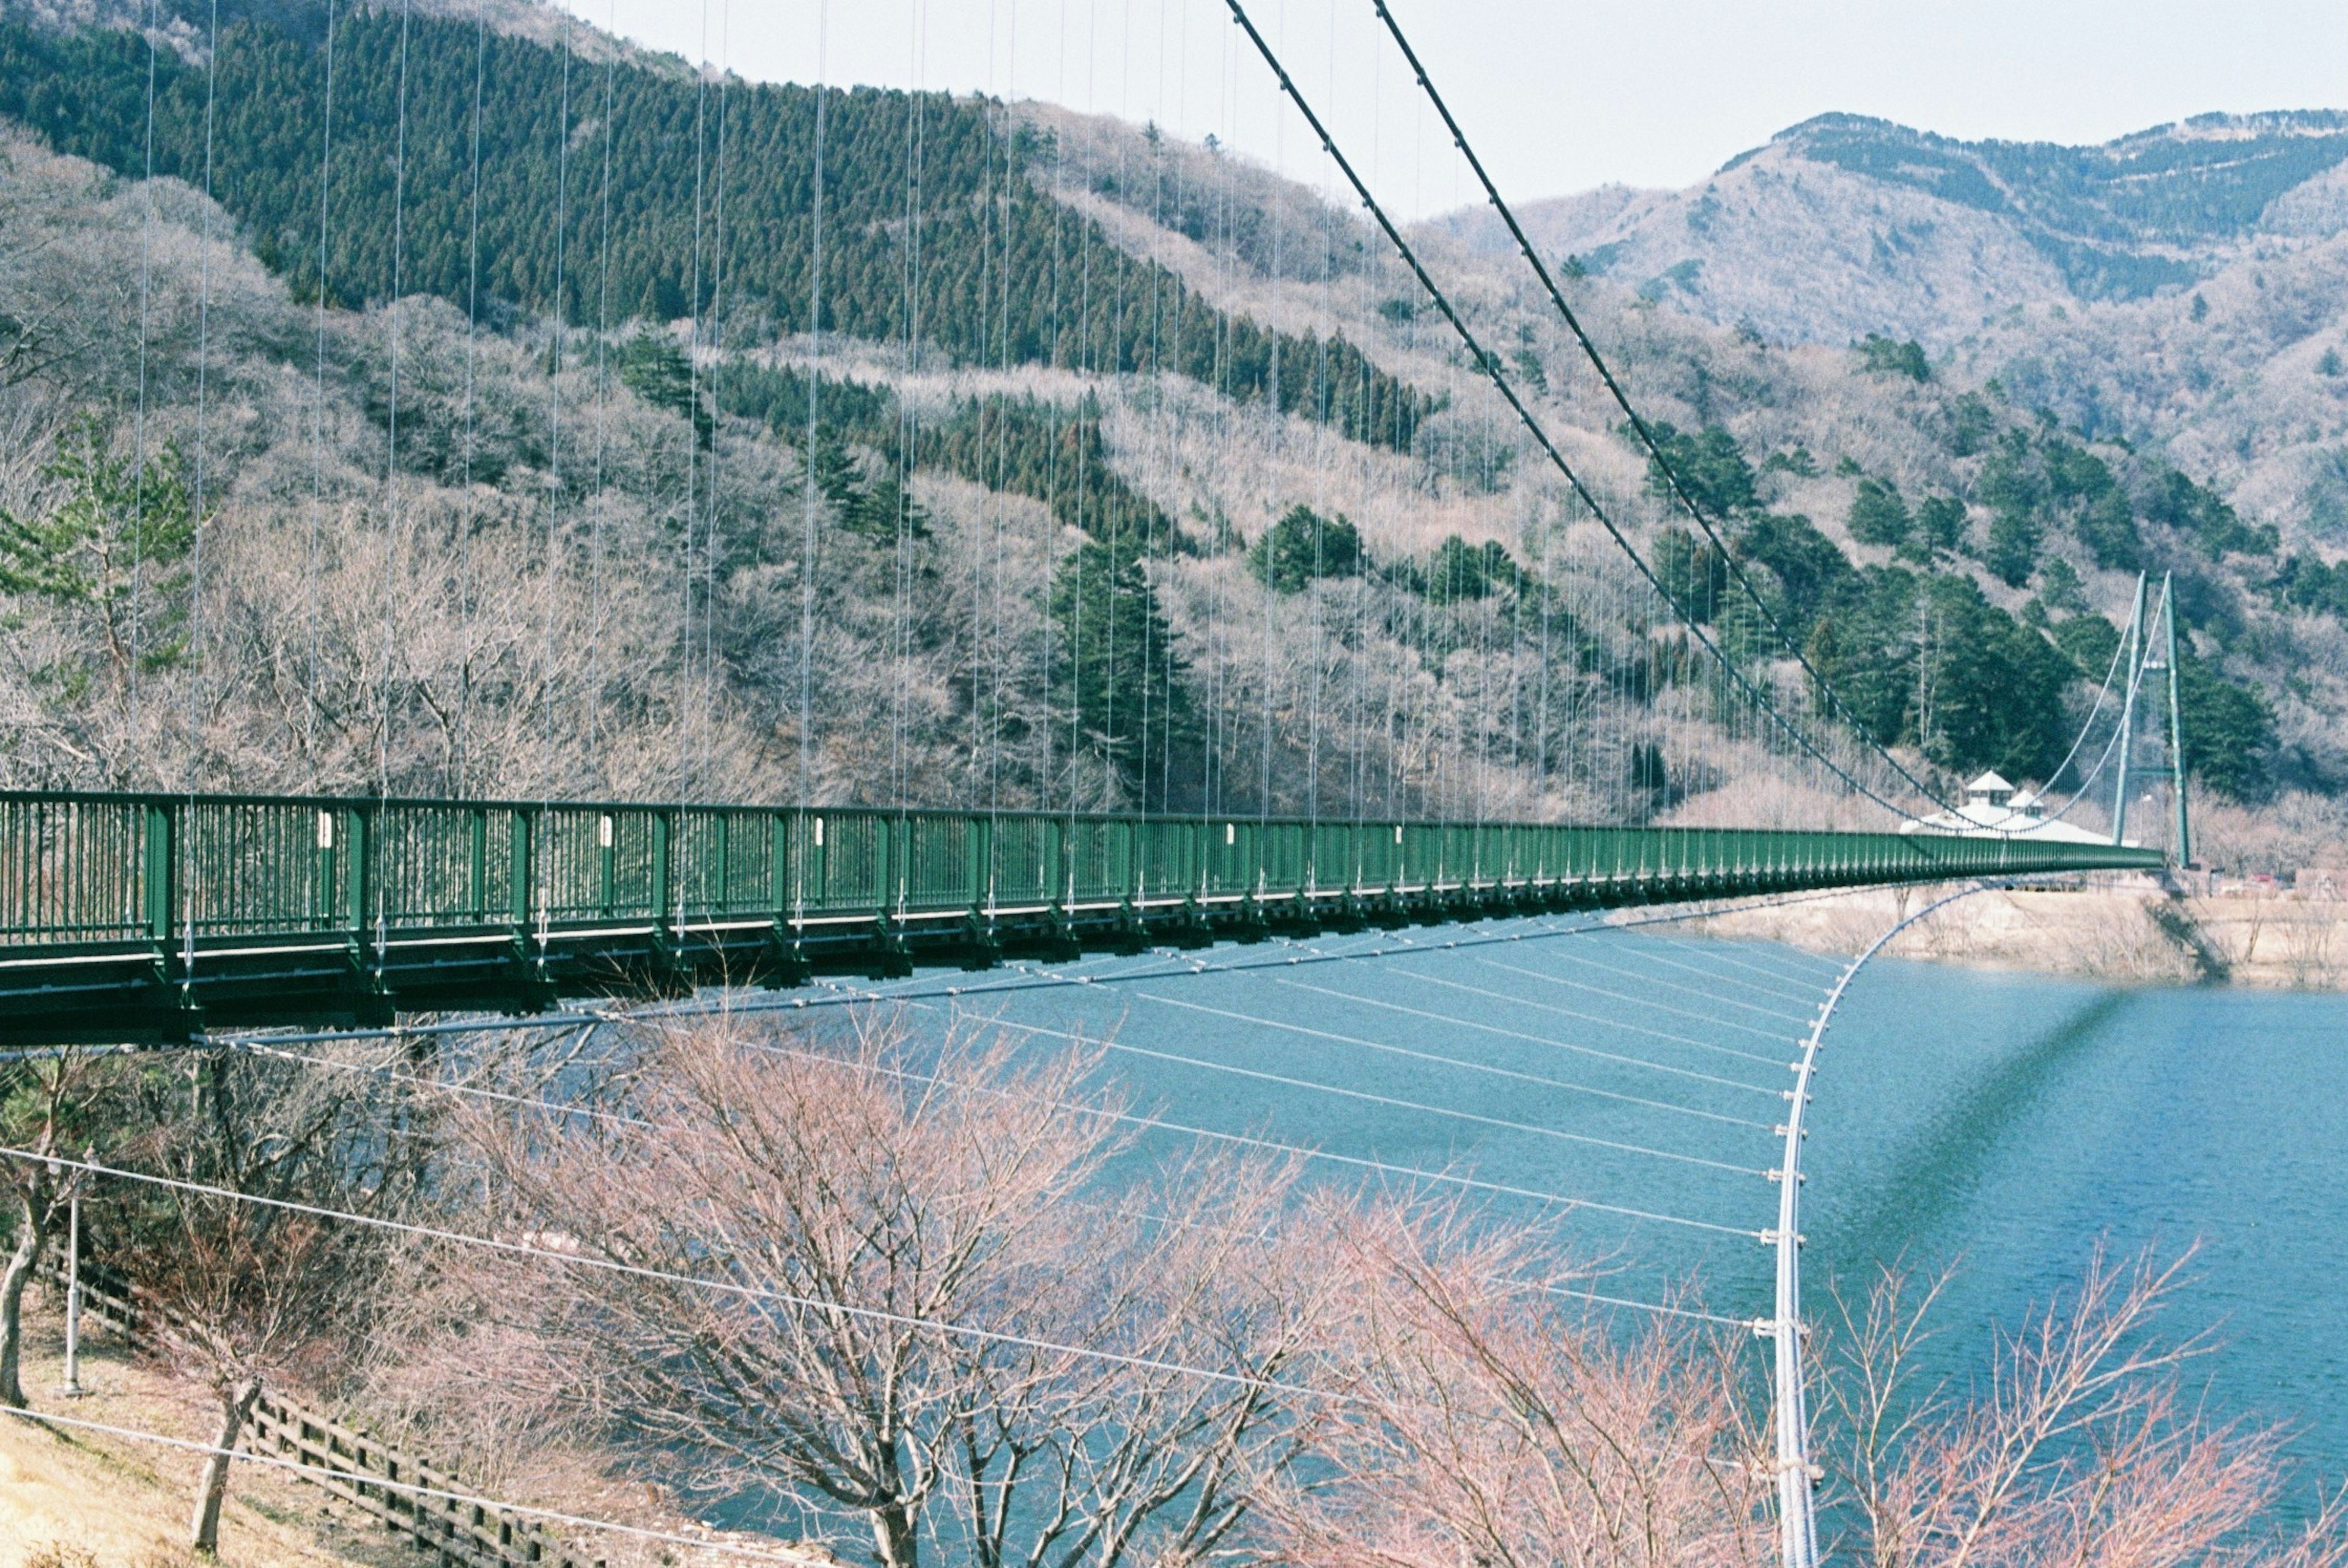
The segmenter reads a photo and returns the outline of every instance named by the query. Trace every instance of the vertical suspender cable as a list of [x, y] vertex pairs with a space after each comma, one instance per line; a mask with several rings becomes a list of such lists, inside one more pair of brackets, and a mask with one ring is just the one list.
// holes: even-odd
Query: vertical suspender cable
[[[1107, 624], [1102, 638], [1104, 669], [1102, 733], [1106, 755], [1105, 798], [1112, 809], [1124, 805], [1122, 768], [1126, 750], [1120, 743], [1118, 668], [1119, 583], [1130, 522], [1122, 505], [1112, 510], [1105, 489], [1100, 517], [1107, 549], [1101, 579]], [[1113, 392], [1126, 369], [1125, 293], [1128, 271], [1122, 252], [1109, 248], [1108, 314], [1103, 327], [1107, 363], [1103, 382]], [[1092, 441], [1106, 464], [1107, 399], [1096, 399]], [[1127, 146], [1122, 138], [1117, 138], [1118, 188], [1124, 189]], [[1120, 27], [1121, 65], [1129, 66], [1127, 29]], [[1130, 80], [1128, 72], [1121, 74], [1119, 111], [1125, 108], [1123, 87]], [[1124, 0], [1129, 16], [1129, 0]]]
[[[568, 170], [572, 132], [570, 99], [572, 62], [572, 13], [566, 7], [561, 10], [561, 57], [557, 115], [557, 197], [555, 217], [555, 262], [553, 290], [548, 313], [551, 342], [549, 370], [549, 470], [547, 481], [540, 688], [545, 753], [541, 774], [557, 753], [557, 695], [554, 676], [557, 602], [561, 592], [561, 528], [565, 505], [562, 456], [561, 389], [569, 306], [567, 268], [569, 247]], [[478, 207], [479, 177], [478, 169], [479, 111], [477, 107], [475, 200]]]
[[[981, 261], [975, 363], [982, 375], [990, 368], [992, 339], [999, 293], [1007, 300], [1008, 288], [1005, 223], [1008, 182], [1007, 92], [991, 92], [981, 114], [987, 131], [983, 153], [986, 172], [983, 190]], [[968, 803], [974, 809], [985, 798], [986, 734], [984, 666], [991, 651], [984, 632], [986, 515], [992, 502], [983, 502], [969, 542], [970, 753], [965, 774]], [[997, 436], [1008, 413], [1004, 389], [999, 383], [982, 393], [978, 430], [979, 471], [987, 473], [989, 427], [983, 410], [991, 400]], [[989, 5], [989, 75], [995, 69], [999, 5]], [[998, 468], [992, 476], [999, 487], [1002, 477]]]
[[[129, 720], [134, 743], [141, 737], [145, 568], [148, 528], [145, 493], [153, 237], [155, 213], [154, 174], [155, 114], [160, 0], [150, 0], [147, 28], [148, 56], [144, 157], [136, 418], [134, 427], [134, 518], [130, 655], [127, 675]], [[329, 37], [331, 41], [332, 14], [329, 10]]]
[[717, 105], [716, 197], [712, 232], [712, 279], [710, 317], [710, 366], [708, 377], [710, 445], [705, 489], [707, 507], [705, 584], [706, 591], [702, 665], [705, 675], [702, 774], [705, 792], [714, 775], [714, 734], [724, 678], [718, 620], [723, 603], [719, 579], [724, 561], [721, 507], [722, 459], [724, 433], [722, 384], [726, 363], [725, 333], [729, 269], [727, 250], [728, 149], [730, 127], [730, 0], [721, 0]]
[[2180, 870], [2191, 865], [2191, 839], [2188, 801], [2188, 762], [2182, 729], [2178, 662], [2179, 646], [2173, 575], [2165, 573], [2162, 598], [2168, 694], [2168, 738], [2169, 745], [2174, 822], [2170, 858]]
[[471, 772], [469, 743], [474, 649], [470, 633], [473, 600], [472, 538], [476, 523], [472, 498], [477, 429], [477, 391], [481, 174], [481, 138], [486, 68], [486, 5], [476, 0], [476, 55], [470, 134], [470, 196], [469, 204], [467, 333], [463, 407], [462, 502], [458, 516], [457, 588], [464, 635], [456, 753], [448, 786], [460, 797], [467, 792]]
[[[1062, 441], [1059, 402], [1054, 399], [1046, 415], [1045, 499], [1041, 525], [1044, 546], [1044, 614], [1040, 617], [1042, 722], [1038, 726], [1041, 749], [1037, 806], [1047, 811], [1056, 805], [1055, 759], [1056, 724], [1051, 707], [1056, 692], [1055, 666], [1059, 553]], [[1066, 134], [1054, 137], [1054, 181], [1056, 199], [1052, 204], [1049, 366], [1056, 371], [1062, 367], [1063, 291], [1062, 244], [1067, 208], [1056, 195], [1066, 181]], [[1067, 0], [1061, 0], [1059, 10], [1056, 99], [1066, 103]], [[1046, 869], [1047, 885], [1055, 874]]]
[[[818, 0], [818, 63], [814, 113], [814, 172], [809, 280], [810, 370], [808, 374], [805, 435], [802, 552], [800, 577], [800, 645], [798, 766], [798, 804], [802, 829], [813, 797], [813, 645], [818, 492], [815, 467], [822, 356], [823, 216], [827, 91], [825, 84], [829, 0]], [[806, 851], [806, 837], [801, 833], [802, 856]]]
[[[377, 746], [377, 798], [388, 798], [395, 633], [396, 558], [402, 522], [397, 472], [397, 423], [401, 340], [401, 292], [404, 283], [405, 194], [407, 130], [407, 99], [412, 0], [403, 0], [398, 50], [391, 285], [388, 313], [389, 375], [385, 474], [386, 520], [382, 575], [381, 723]], [[374, 878], [376, 981], [379, 989], [387, 955], [388, 895], [386, 877]], [[383, 852], [379, 838], [369, 852], [380, 856]]]
[[908, 806], [907, 734], [911, 649], [908, 595], [911, 589], [914, 476], [919, 432], [913, 387], [921, 369], [919, 303], [922, 221], [922, 129], [924, 114], [922, 0], [909, 0], [909, 92], [906, 133], [905, 245], [902, 262], [904, 373], [909, 389], [898, 401], [897, 448], [894, 459], [898, 498], [892, 541], [892, 611], [891, 622], [891, 802], [900, 813]]
[[693, 756], [695, 722], [699, 712], [695, 623], [695, 597], [700, 518], [701, 365], [708, 84], [708, 0], [702, 0], [699, 58], [695, 65], [695, 160], [686, 359], [687, 384], [684, 527], [679, 559], [680, 598], [680, 641], [676, 721], [678, 746], [676, 798], [684, 802], [694, 795]]
[[[187, 691], [188, 759], [186, 766], [190, 809], [185, 819], [191, 837], [195, 829], [194, 793], [202, 765], [202, 685], [204, 673], [202, 548], [206, 528], [207, 485], [209, 480], [209, 318], [212, 231], [213, 139], [219, 43], [218, 0], [211, 0], [209, 17], [203, 136], [204, 202], [201, 242], [197, 364], [198, 438], [192, 498], [190, 603], [190, 670]], [[182, 997], [191, 995], [195, 959], [194, 876], [182, 876]], [[185, 856], [192, 845], [183, 843], [179, 852]]]
[[[1076, 544], [1069, 654], [1069, 834], [1072, 844], [1081, 777], [1086, 606], [1089, 563], [1095, 559], [1086, 517], [1089, 469], [1085, 417], [1090, 396], [1089, 373], [1093, 368], [1091, 296], [1094, 224], [1080, 216], [1077, 221], [1081, 251], [1077, 292], [1078, 326], [1076, 362], [1080, 399], [1071, 420], [1076, 522], [1080, 536]], [[1086, 98], [1094, 99], [1097, 14], [1087, 3]], [[1068, 876], [1073, 897], [1074, 858], [1071, 855]]]
[[[599, 200], [599, 251], [595, 386], [596, 430], [593, 462], [593, 497], [591, 521], [585, 692], [587, 751], [600, 794], [609, 782], [602, 762], [601, 727], [602, 602], [602, 560], [605, 542], [607, 463], [609, 434], [609, 354], [611, 278], [611, 179], [618, 50], [609, 50], [605, 62], [601, 186]], [[616, 0], [613, 0], [607, 29], [616, 36]]]
[[[989, 555], [993, 576], [993, 630], [986, 642], [990, 679], [987, 733], [987, 808], [992, 821], [1002, 810], [1002, 738], [1004, 719], [1006, 517], [1007, 477], [1000, 478], [988, 503], [993, 520], [989, 535]], [[1012, 253], [1018, 195], [1027, 173], [1016, 161], [1022, 140], [1014, 129], [1006, 140], [1004, 186], [1000, 200], [1000, 248], [1003, 282], [1000, 304], [998, 370], [999, 401], [1003, 413], [996, 425], [997, 475], [1007, 477], [1011, 462], [1009, 425], [1011, 369], [1014, 362], [1012, 319], [1014, 271]], [[1006, 44], [1005, 114], [1009, 118], [1008, 103], [1016, 91], [1018, 5], [1012, 5]], [[993, 907], [993, 857], [983, 870], [987, 906]], [[990, 845], [999, 840], [990, 828]]]

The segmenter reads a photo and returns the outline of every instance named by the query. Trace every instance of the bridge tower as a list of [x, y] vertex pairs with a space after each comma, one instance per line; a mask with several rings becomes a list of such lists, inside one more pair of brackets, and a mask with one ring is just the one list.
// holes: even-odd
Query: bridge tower
[[2130, 783], [2131, 754], [2135, 740], [2135, 716], [2143, 666], [2146, 640], [2143, 635], [2147, 600], [2147, 578], [2141, 572], [2137, 584], [2131, 618], [2125, 633], [2126, 668], [2118, 736], [2111, 838], [2115, 846], [2125, 844]]
[[2182, 733], [2177, 613], [2173, 574], [2165, 574], [2157, 603], [2149, 600], [2147, 579], [2140, 573], [2131, 620], [2126, 633], [2126, 679], [2116, 753], [2112, 844], [2125, 843], [2138, 702], [2147, 676], [2165, 676], [2167, 712], [2164, 737], [2172, 796], [2172, 860], [2180, 867], [2191, 861], [2185, 746]]
[[2163, 595], [2166, 661], [2169, 711], [2168, 742], [2173, 798], [2174, 825], [2171, 859], [2179, 869], [2191, 866], [2192, 858], [2187, 790], [2187, 762], [2181, 723], [2178, 650], [2178, 631], [2173, 593], [2173, 574], [2165, 574]]

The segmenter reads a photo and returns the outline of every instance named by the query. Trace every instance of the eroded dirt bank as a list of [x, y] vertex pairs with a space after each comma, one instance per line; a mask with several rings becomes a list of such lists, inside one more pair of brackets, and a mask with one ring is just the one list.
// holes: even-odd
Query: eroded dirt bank
[[[2002, 889], [1981, 893], [1930, 915], [1896, 938], [1886, 951], [1903, 958], [2127, 980], [2185, 983], [2195, 981], [2309, 989], [2348, 989], [2348, 901], [2270, 893], [2232, 893], [2211, 897], [2174, 897], [2151, 877], [2126, 876], [2060, 888]], [[1774, 940], [1820, 953], [1855, 954], [1891, 925], [1952, 890], [1935, 886], [1859, 890], [1714, 916], [1699, 927], [1723, 937]]]

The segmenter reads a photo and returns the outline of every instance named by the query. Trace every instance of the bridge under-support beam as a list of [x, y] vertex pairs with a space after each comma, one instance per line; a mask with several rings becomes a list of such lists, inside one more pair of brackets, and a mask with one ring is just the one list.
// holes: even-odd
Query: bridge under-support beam
[[892, 976], [923, 964], [982, 968], [1005, 957], [1259, 939], [1266, 935], [1962, 877], [2160, 866], [2158, 851], [2006, 837], [1704, 828], [524, 802], [7, 792], [0, 794], [0, 1040], [13, 1044], [172, 1041], [230, 1025], [378, 1025], [417, 1010], [540, 1011], [564, 995], [675, 993], [709, 981], [790, 986], [823, 971]]

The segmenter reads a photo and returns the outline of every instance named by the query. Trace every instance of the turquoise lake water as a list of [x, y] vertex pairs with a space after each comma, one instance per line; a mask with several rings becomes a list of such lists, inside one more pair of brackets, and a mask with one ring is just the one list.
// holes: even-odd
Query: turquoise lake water
[[[1768, 1311], [1769, 1255], [1750, 1234], [1774, 1223], [1779, 1122], [1797, 1044], [1839, 964], [1778, 947], [1704, 940], [1665, 927], [1560, 934], [1558, 922], [1527, 920], [1122, 958], [968, 977], [953, 998], [935, 974], [878, 989], [903, 994], [916, 1023], [958, 1009], [1024, 1032], [1042, 1048], [1076, 1035], [1116, 1040], [1106, 1063], [1141, 1111], [1182, 1125], [1315, 1148], [1327, 1180], [1409, 1182], [1401, 1170], [1450, 1173], [1498, 1213], [1543, 1207], [1540, 1194], [1581, 1201], [1568, 1221], [1576, 1245], [1607, 1270], [1592, 1289], [1639, 1300], [1682, 1299], [1737, 1317]], [[1992, 1332], [2075, 1280], [2095, 1246], [2200, 1251], [2165, 1326], [2178, 1336], [2211, 1329], [2217, 1348], [2193, 1368], [2217, 1410], [2288, 1425], [2292, 1453], [2311, 1477], [2348, 1473], [2348, 997], [2124, 986], [1879, 960], [1856, 979], [1827, 1039], [1805, 1160], [1805, 1266], [1815, 1318], [1832, 1278], [1863, 1285], [1879, 1260], [1903, 1259], [1922, 1274], [1956, 1265], [1931, 1352], [1934, 1370], [1964, 1380], [1985, 1370]]]

